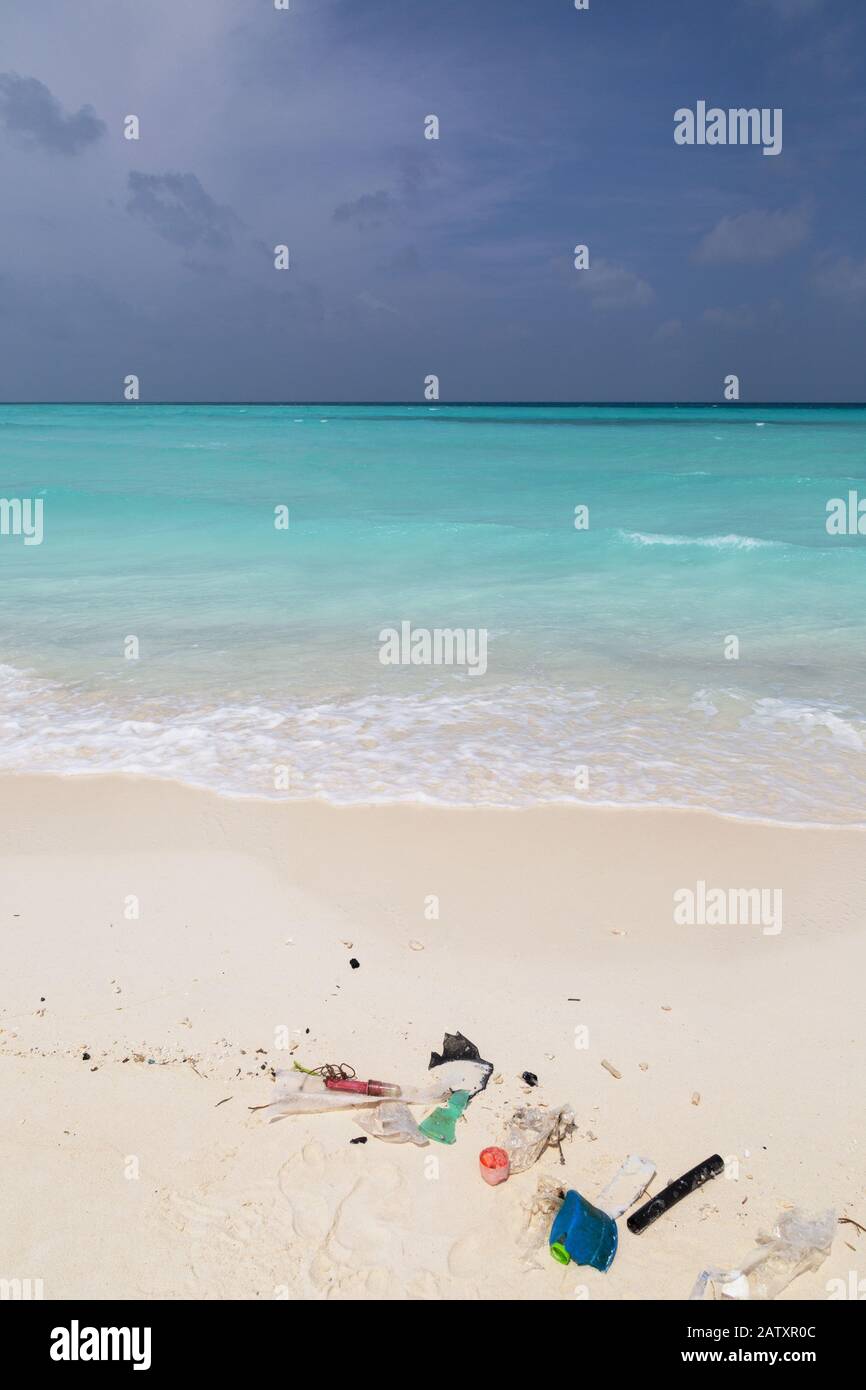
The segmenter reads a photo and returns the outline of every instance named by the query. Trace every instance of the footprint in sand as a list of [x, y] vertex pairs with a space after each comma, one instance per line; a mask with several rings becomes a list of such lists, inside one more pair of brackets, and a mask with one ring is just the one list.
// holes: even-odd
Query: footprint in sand
[[436, 1235], [434, 1223], [422, 1221], [406, 1175], [393, 1163], [349, 1150], [327, 1154], [315, 1141], [285, 1162], [279, 1173], [279, 1187], [290, 1211], [293, 1232], [307, 1245], [306, 1272], [314, 1291], [329, 1298], [396, 1298], [441, 1296], [439, 1276], [446, 1274], [446, 1242]]
[[162, 1197], [162, 1215], [173, 1262], [161, 1272], [159, 1297], [260, 1298], [394, 1299], [477, 1298], [491, 1281], [490, 1252], [497, 1234], [502, 1238], [502, 1212], [496, 1211], [494, 1223], [461, 1231], [469, 1211], [443, 1183], [422, 1180], [414, 1164], [422, 1162], [420, 1154], [401, 1152], [392, 1160], [385, 1151], [347, 1147], [328, 1152], [313, 1140], [284, 1160], [272, 1177], [238, 1187], [236, 1166], [193, 1189], [168, 1191]]
[[159, 1297], [190, 1296], [224, 1298], [274, 1298], [278, 1288], [286, 1282], [286, 1251], [294, 1236], [275, 1181], [261, 1180], [238, 1192], [220, 1190], [220, 1184], [209, 1184], [191, 1193], [168, 1191], [162, 1199], [162, 1219], [169, 1229], [173, 1253], [179, 1255], [181, 1273], [174, 1276], [178, 1287], [161, 1292]]

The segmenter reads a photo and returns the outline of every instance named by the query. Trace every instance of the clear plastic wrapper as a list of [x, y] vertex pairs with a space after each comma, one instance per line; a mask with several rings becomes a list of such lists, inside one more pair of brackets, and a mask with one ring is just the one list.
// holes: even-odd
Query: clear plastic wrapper
[[353, 1117], [357, 1125], [369, 1135], [393, 1143], [411, 1142], [419, 1146], [428, 1145], [430, 1141], [422, 1132], [406, 1104], [401, 1101], [383, 1101], [375, 1106], [366, 1107]]
[[759, 1233], [758, 1246], [739, 1267], [726, 1271], [712, 1267], [701, 1271], [689, 1296], [691, 1300], [703, 1299], [708, 1283], [715, 1298], [770, 1300], [776, 1297], [796, 1278], [805, 1272], [817, 1270], [830, 1252], [837, 1224], [836, 1211], [829, 1210], [813, 1217], [806, 1216], [799, 1208], [781, 1214], [771, 1234]]
[[515, 1110], [506, 1128], [502, 1144], [509, 1156], [511, 1174], [521, 1173], [533, 1166], [548, 1147], [560, 1148], [563, 1139], [571, 1136], [575, 1128], [574, 1112], [570, 1106], [564, 1106], [557, 1109], [543, 1109], [536, 1107], [520, 1107]]
[[[294, 1071], [277, 1071], [275, 1084], [276, 1092], [274, 1099], [265, 1106], [259, 1108], [270, 1122], [290, 1115], [354, 1109], [382, 1104], [382, 1097], [328, 1089], [320, 1076]], [[439, 1082], [422, 1087], [401, 1087], [400, 1100], [405, 1104], [432, 1105], [451, 1094]]]
[[[534, 1197], [524, 1206], [525, 1220], [518, 1236], [518, 1242], [523, 1258], [533, 1264], [549, 1263], [547, 1244], [552, 1223], [564, 1200], [567, 1184], [564, 1180], [543, 1172], [539, 1177]], [[543, 1261], [539, 1258], [543, 1252]]]

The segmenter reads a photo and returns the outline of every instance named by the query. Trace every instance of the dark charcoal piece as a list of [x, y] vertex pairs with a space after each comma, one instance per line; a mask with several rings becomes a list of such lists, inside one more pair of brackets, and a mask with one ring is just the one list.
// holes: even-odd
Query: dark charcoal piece
[[705, 1182], [721, 1173], [724, 1169], [724, 1162], [719, 1155], [715, 1154], [679, 1178], [646, 1203], [626, 1220], [630, 1232], [637, 1234], [641, 1232], [687, 1195], [701, 1187]]
[[528, 1071], [521, 1074], [521, 1078], [525, 1083], [531, 1087], [534, 1087], [538, 1085], [538, 1079], [537, 1075]]
[[358, 969], [360, 966], [360, 962], [355, 958], [351, 958], [349, 962], [351, 968], [354, 970]]
[[366, 1144], [368, 1141], [366, 1136], [359, 1136], [349, 1140], [350, 1144]]

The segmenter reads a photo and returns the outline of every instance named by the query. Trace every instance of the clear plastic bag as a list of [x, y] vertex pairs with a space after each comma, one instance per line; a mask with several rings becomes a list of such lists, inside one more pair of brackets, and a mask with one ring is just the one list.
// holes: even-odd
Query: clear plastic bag
[[771, 1234], [759, 1233], [757, 1247], [738, 1268], [725, 1271], [713, 1268], [702, 1270], [689, 1296], [691, 1300], [703, 1299], [708, 1283], [715, 1298], [772, 1300], [801, 1274], [818, 1269], [830, 1252], [837, 1224], [836, 1211], [829, 1210], [809, 1218], [799, 1208], [781, 1214]]
[[541, 1262], [547, 1264], [546, 1249], [552, 1223], [562, 1204], [568, 1184], [565, 1180], [543, 1172], [538, 1178], [535, 1195], [528, 1203], [524, 1204], [525, 1220], [518, 1234], [518, 1244], [523, 1258], [531, 1263], [536, 1263], [541, 1251], [545, 1250], [545, 1259]]
[[412, 1142], [418, 1146], [428, 1145], [430, 1141], [422, 1132], [406, 1104], [401, 1101], [381, 1101], [378, 1105], [362, 1109], [354, 1118], [356, 1124], [368, 1134], [387, 1142], [398, 1143]]
[[507, 1126], [501, 1146], [509, 1153], [511, 1175], [522, 1172], [533, 1166], [548, 1147], [560, 1147], [563, 1139], [571, 1136], [575, 1128], [574, 1112], [569, 1105], [549, 1110], [534, 1107], [520, 1107], [515, 1110]]

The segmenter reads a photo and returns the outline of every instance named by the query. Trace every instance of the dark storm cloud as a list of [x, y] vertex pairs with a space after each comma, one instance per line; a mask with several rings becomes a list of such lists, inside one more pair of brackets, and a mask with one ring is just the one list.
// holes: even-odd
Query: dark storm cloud
[[379, 190], [374, 193], [363, 194], [354, 200], [341, 203], [334, 209], [333, 220], [339, 223], [351, 223], [362, 229], [379, 227], [384, 220], [394, 216], [398, 206], [396, 200], [386, 190]]
[[129, 173], [128, 184], [131, 196], [126, 205], [129, 212], [147, 222], [166, 241], [187, 249], [196, 246], [222, 251], [232, 245], [233, 233], [240, 221], [231, 208], [215, 203], [194, 174], [167, 173], [155, 175], [133, 171]]
[[100, 139], [108, 129], [90, 105], [83, 106], [73, 115], [66, 114], [58, 100], [44, 83], [33, 77], [24, 77], [12, 72], [0, 73], [0, 119], [8, 132], [29, 144], [39, 146], [55, 154], [74, 155]]
[[[749, 399], [856, 399], [866, 397], [863, 144], [866, 137], [866, 3], [857, 0], [735, 0], [686, 7], [688, 22], [675, 23], [674, 6], [627, 0], [578, 12], [569, 0], [533, 5], [524, 0], [375, 0], [293, 0], [289, 11], [275, 11], [271, 0], [159, 0], [102, 6], [104, 23], [87, 26], [64, 0], [1, 0], [5, 77], [0, 78], [0, 398], [120, 399], [125, 374], [137, 373], [147, 399], [418, 400], [428, 373], [440, 374], [444, 399], [715, 399], [727, 372], [737, 371]], [[679, 148], [673, 141], [673, 111], [703, 98], [722, 106], [784, 107], [784, 150], [769, 161], [752, 148]], [[141, 117], [141, 141], [123, 139], [127, 113]], [[590, 270], [575, 268], [574, 247], [589, 246]], [[439, 117], [439, 140], [424, 138], [429, 114]], [[277, 245], [291, 249], [288, 269], [275, 262]]]
[[350, 223], [362, 229], [378, 228], [385, 222], [413, 211], [421, 211], [424, 195], [429, 195], [440, 172], [435, 156], [428, 151], [426, 159], [422, 159], [409, 149], [401, 148], [391, 155], [394, 166], [393, 186], [391, 190], [381, 188], [338, 204], [333, 213], [333, 220], [338, 223]]
[[387, 272], [390, 272], [397, 276], [411, 275], [420, 273], [422, 268], [420, 259], [417, 249], [412, 243], [401, 248], [392, 255], [382, 268]]

